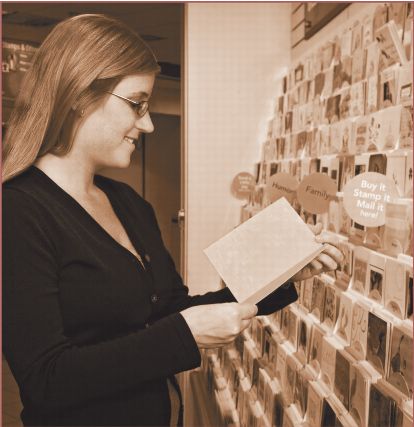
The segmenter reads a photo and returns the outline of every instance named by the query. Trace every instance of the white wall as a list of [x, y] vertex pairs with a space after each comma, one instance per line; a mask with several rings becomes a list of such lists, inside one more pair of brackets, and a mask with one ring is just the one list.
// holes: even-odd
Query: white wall
[[239, 224], [241, 202], [232, 198], [229, 187], [234, 176], [241, 171], [253, 172], [253, 164], [260, 156], [262, 144], [266, 136], [266, 121], [272, 117], [278, 78], [283, 75], [290, 63], [290, 3], [187, 3], [186, 8], [186, 59], [185, 63], [186, 83], [186, 107], [185, 123], [186, 145], [185, 149], [186, 159], [186, 281], [192, 295], [219, 288], [219, 278], [203, 252], [204, 248]]

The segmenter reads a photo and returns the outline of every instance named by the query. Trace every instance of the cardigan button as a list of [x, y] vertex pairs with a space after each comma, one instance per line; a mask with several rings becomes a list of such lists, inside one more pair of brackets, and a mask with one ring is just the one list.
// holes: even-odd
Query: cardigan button
[[144, 257], [147, 262], [150, 263], [151, 259], [149, 255], [147, 254], [145, 254]]
[[152, 303], [156, 303], [158, 301], [159, 297], [155, 294], [151, 295], [151, 301]]

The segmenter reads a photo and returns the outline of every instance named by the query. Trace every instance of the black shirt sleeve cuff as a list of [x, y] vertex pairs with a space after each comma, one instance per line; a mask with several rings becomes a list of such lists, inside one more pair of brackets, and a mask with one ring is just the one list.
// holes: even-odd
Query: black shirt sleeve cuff
[[293, 282], [287, 282], [266, 297], [257, 304], [258, 308], [258, 315], [268, 315], [282, 309], [288, 305], [292, 303], [298, 299], [298, 295], [295, 287]]

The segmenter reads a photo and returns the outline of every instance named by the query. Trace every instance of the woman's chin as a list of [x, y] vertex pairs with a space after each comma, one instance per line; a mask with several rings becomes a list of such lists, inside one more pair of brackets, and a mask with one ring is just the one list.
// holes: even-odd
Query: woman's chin
[[123, 169], [128, 168], [131, 162], [131, 160], [130, 156], [128, 157], [115, 159], [117, 161], [107, 162], [99, 167], [98, 170], [106, 169], [108, 168]]

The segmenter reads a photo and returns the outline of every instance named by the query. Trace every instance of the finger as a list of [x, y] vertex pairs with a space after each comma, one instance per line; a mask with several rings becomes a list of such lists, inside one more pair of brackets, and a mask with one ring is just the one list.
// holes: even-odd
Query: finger
[[321, 232], [323, 227], [321, 223], [320, 223], [315, 224], [317, 225], [307, 224], [308, 226], [315, 235], [319, 235]]
[[342, 251], [341, 251], [336, 247], [329, 244], [327, 244], [323, 250], [322, 253], [324, 253], [334, 259], [337, 264], [341, 264], [343, 262], [344, 258]]
[[331, 244], [331, 245], [336, 247], [339, 248], [340, 242], [340, 241], [337, 236], [336, 236], [333, 234], [324, 232], [315, 237], [315, 240], [320, 243]]
[[318, 272], [318, 271], [322, 271], [323, 267], [322, 263], [318, 261], [317, 257], [316, 259], [312, 260], [309, 265], [310, 265], [311, 269]]
[[312, 276], [312, 273], [313, 267], [309, 264], [303, 268], [299, 273], [300, 273], [302, 277], [307, 278]]
[[319, 262], [323, 265], [323, 269], [326, 271], [329, 271], [337, 269], [337, 263], [328, 255], [324, 253], [321, 253], [317, 258]]
[[239, 304], [240, 312], [241, 319], [250, 319], [256, 315], [258, 311], [258, 307], [254, 304], [246, 303], [242, 303], [244, 304]]
[[241, 320], [240, 331], [240, 333], [250, 326], [251, 322], [251, 319], [243, 319], [245, 320]]

